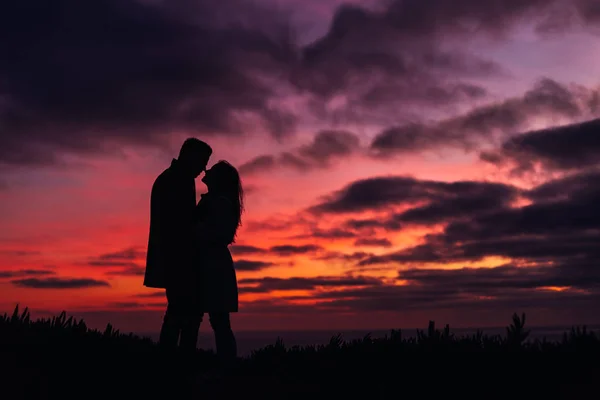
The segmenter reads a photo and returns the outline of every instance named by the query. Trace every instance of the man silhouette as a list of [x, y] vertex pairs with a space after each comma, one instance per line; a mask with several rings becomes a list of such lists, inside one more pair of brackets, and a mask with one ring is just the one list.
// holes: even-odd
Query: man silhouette
[[172, 160], [171, 166], [161, 173], [154, 182], [151, 195], [150, 227], [144, 284], [147, 287], [166, 289], [167, 307], [160, 334], [159, 344], [174, 349], [179, 342], [179, 348], [195, 351], [198, 328], [194, 311], [194, 294], [190, 286], [193, 281], [193, 232], [195, 220], [196, 198], [195, 180], [206, 167], [213, 150], [207, 143], [195, 138], [189, 138], [183, 143], [178, 158]]

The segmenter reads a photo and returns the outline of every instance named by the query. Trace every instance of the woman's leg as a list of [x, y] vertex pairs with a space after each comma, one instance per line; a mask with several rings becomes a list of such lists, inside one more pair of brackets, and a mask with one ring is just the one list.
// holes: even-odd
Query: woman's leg
[[227, 312], [222, 312], [218, 313], [209, 313], [209, 320], [215, 334], [215, 341], [217, 354], [225, 366], [229, 366], [237, 357], [237, 343], [231, 327], [230, 318], [230, 314]]

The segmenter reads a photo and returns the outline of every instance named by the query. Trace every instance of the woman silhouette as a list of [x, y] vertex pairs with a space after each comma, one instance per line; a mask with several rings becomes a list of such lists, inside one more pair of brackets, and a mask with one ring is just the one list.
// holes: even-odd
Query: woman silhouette
[[238, 227], [241, 225], [241, 216], [243, 212], [243, 189], [238, 171], [226, 161], [220, 161], [207, 171], [202, 179], [207, 186], [209, 192], [203, 195], [197, 207], [197, 221], [196, 231], [198, 266], [197, 288], [200, 323], [205, 313], [209, 313], [209, 320], [215, 335], [217, 355], [227, 366], [237, 358], [237, 346], [230, 322], [230, 313], [238, 311], [238, 293], [237, 280], [232, 257], [228, 246], [234, 242]]

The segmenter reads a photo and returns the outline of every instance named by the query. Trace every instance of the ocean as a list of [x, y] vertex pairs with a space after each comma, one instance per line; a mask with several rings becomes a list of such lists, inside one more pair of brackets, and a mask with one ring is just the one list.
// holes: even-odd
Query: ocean
[[[336, 331], [315, 330], [311, 331], [282, 331], [278, 332], [264, 331], [241, 331], [235, 332], [239, 356], [247, 356], [254, 350], [275, 343], [278, 337], [282, 339], [286, 347], [327, 344], [331, 337], [339, 333], [346, 340], [360, 339], [370, 333], [372, 338], [384, 337], [391, 330], [358, 330]], [[529, 327], [531, 339], [541, 339], [545, 337], [550, 341], [561, 340], [563, 333], [571, 330], [570, 326], [559, 326], [555, 327]], [[198, 344], [199, 348], [214, 350], [214, 339], [212, 331], [200, 331]], [[458, 337], [476, 333], [478, 328], [457, 328], [450, 331]], [[504, 336], [506, 332], [506, 327], [499, 328], [488, 328], [480, 329], [484, 334], [493, 335], [499, 334]], [[418, 329], [402, 329], [402, 337], [415, 337]], [[139, 333], [140, 335], [149, 337], [154, 340], [158, 340], [158, 333]], [[600, 331], [600, 326], [595, 327], [588, 327], [588, 329], [596, 332]]]

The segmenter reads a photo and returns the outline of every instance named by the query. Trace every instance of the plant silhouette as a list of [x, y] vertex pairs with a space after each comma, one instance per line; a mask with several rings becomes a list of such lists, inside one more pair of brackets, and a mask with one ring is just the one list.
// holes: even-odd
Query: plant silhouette
[[[84, 321], [70, 317], [64, 312], [52, 318], [32, 319], [28, 307], [21, 311], [17, 305], [12, 314], [0, 315], [0, 375], [5, 382], [6, 398], [52, 398], [65, 396], [64, 383], [67, 378], [72, 393], [93, 389], [96, 396], [112, 396], [116, 393], [139, 396], [182, 395], [190, 391], [213, 397], [307, 398], [368, 396], [372, 398], [399, 397], [413, 390], [425, 390], [428, 395], [482, 395], [482, 387], [491, 388], [485, 392], [485, 398], [514, 398], [513, 388], [505, 382], [519, 382], [519, 396], [573, 398], [573, 393], [585, 393], [598, 371], [596, 360], [600, 354], [600, 337], [585, 327], [574, 327], [558, 341], [529, 338], [530, 330], [525, 329], [526, 314], [514, 314], [505, 335], [486, 335], [481, 330], [471, 335], [458, 337], [452, 333], [449, 324], [438, 330], [431, 320], [426, 331], [419, 330], [415, 337], [406, 337], [398, 328], [382, 338], [373, 338], [370, 334], [347, 342], [341, 334], [333, 336], [327, 344], [321, 345], [287, 347], [281, 337], [272, 345], [253, 351], [249, 356], [241, 359], [235, 371], [221, 379], [210, 381], [199, 379], [199, 373], [215, 370], [219, 361], [212, 352], [197, 351], [191, 360], [188, 354], [159, 347], [152, 340], [121, 332], [109, 323], [104, 330], [89, 329]], [[510, 368], [496, 356], [502, 353], [510, 354]]]

